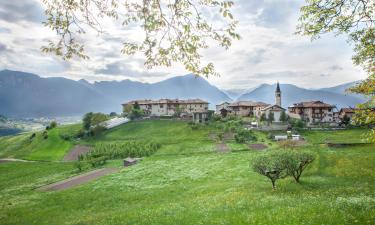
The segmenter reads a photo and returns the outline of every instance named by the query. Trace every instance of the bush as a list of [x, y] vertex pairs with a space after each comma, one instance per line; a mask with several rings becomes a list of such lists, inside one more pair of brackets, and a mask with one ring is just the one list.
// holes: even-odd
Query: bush
[[307, 152], [289, 151], [281, 151], [277, 152], [272, 152], [263, 154], [254, 159], [252, 167], [254, 171], [264, 176], [265, 176], [271, 180], [273, 189], [275, 189], [276, 180], [284, 178], [287, 176], [291, 176], [299, 183], [301, 175], [307, 166], [314, 161], [315, 157], [312, 153]]
[[92, 167], [95, 167], [93, 168], [104, 165], [105, 164], [107, 160], [107, 156], [98, 156], [100, 157], [92, 158], [89, 160], [88, 159], [88, 163], [90, 163]]
[[42, 136], [44, 139], [48, 139], [48, 132], [46, 131], [45, 130], [42, 134]]
[[283, 164], [286, 170], [287, 174], [293, 177], [298, 184], [300, 179], [300, 178], [304, 170], [308, 165], [314, 161], [315, 157], [312, 153], [306, 152], [287, 151], [287, 152], [282, 153], [281, 157], [282, 161]]
[[257, 139], [257, 138], [252, 131], [243, 129], [239, 129], [241, 130], [238, 130], [234, 137], [237, 143], [244, 143], [248, 141], [256, 141]]
[[28, 138], [31, 140], [35, 138], [36, 137], [36, 133], [32, 133], [30, 137]]
[[85, 155], [83, 159], [88, 159], [96, 158], [104, 156], [108, 159], [120, 159], [128, 157], [138, 157], [149, 156], [153, 154], [160, 148], [160, 144], [152, 142], [140, 141], [125, 141], [120, 143], [99, 143], [95, 145], [94, 149]]
[[57, 122], [56, 121], [52, 121], [49, 126], [50, 129], [52, 129], [56, 127], [57, 127]]
[[285, 168], [283, 162], [278, 154], [264, 154], [255, 158], [252, 167], [254, 171], [270, 179], [272, 184], [272, 187], [275, 191], [276, 187], [276, 181], [279, 179], [285, 178], [287, 176]]

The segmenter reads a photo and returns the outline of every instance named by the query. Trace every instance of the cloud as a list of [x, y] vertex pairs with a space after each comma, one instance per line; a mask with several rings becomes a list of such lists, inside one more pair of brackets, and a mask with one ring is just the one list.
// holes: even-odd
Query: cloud
[[1, 43], [0, 44], [0, 53], [6, 51], [7, 50], [7, 46]]
[[[248, 89], [263, 83], [274, 83], [278, 80], [283, 83], [291, 83], [307, 87], [314, 87], [336, 85], [338, 80], [342, 83], [365, 78], [365, 74], [360, 68], [353, 66], [351, 59], [353, 52], [350, 46], [346, 43], [345, 38], [337, 38], [332, 35], [327, 35], [316, 41], [312, 42], [306, 37], [297, 36], [293, 34], [298, 21], [299, 8], [304, 1], [294, 0], [237, 0], [232, 13], [239, 22], [238, 30], [242, 39], [234, 42], [228, 51], [218, 46], [202, 51], [202, 57], [203, 63], [213, 62], [221, 77], [210, 77], [208, 81], [224, 89]], [[181, 64], [175, 64], [171, 67], [160, 67], [147, 71], [143, 64], [144, 59], [142, 53], [131, 57], [120, 54], [123, 42], [129, 40], [140, 40], [143, 33], [141, 29], [133, 25], [125, 29], [119, 25], [120, 21], [103, 20], [104, 34], [100, 35], [89, 31], [82, 39], [85, 44], [86, 53], [90, 56], [89, 61], [75, 58], [67, 62], [50, 54], [45, 54], [40, 51], [40, 47], [46, 44], [46, 40], [56, 38], [56, 33], [45, 27], [40, 23], [44, 18], [43, 8], [37, 0], [0, 0], [0, 68], [4, 68], [28, 71], [45, 76], [62, 76], [74, 79], [86, 78], [90, 81], [131, 79], [146, 82], [156, 82], [175, 75], [179, 75], [188, 73]], [[213, 18], [218, 15], [210, 12]]]
[[121, 61], [118, 61], [107, 64], [104, 68], [95, 70], [94, 73], [97, 74], [112, 75], [116, 76], [137, 77], [162, 77], [166, 75], [166, 73], [160, 72], [150, 72], [140, 71], [133, 68], [134, 66], [129, 63], [128, 63]]
[[33, 0], [13, 0], [9, 1], [3, 1], [0, 5], [0, 20], [4, 20], [12, 23], [20, 21], [29, 21], [33, 22], [38, 23], [42, 22], [44, 18], [44, 12], [40, 4], [37, 2]]

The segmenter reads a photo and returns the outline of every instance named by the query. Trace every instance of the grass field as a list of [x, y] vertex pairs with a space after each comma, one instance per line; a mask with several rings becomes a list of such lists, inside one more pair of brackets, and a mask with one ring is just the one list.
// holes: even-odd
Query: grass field
[[17, 158], [31, 160], [52, 161], [56, 161], [62, 159], [65, 154], [70, 150], [73, 145], [70, 141], [63, 140], [60, 136], [61, 133], [69, 132], [75, 132], [79, 129], [80, 125], [71, 125], [65, 126], [58, 127], [48, 131], [48, 138], [44, 139], [41, 132], [36, 132], [36, 137], [30, 140], [31, 133], [26, 133], [14, 136], [0, 137], [0, 157], [3, 158], [9, 157], [12, 158]]
[[[322, 137], [329, 137], [339, 143], [350, 140], [357, 144], [360, 140], [353, 137], [354, 133], [360, 135], [360, 130], [352, 130], [328, 132], [305, 132], [309, 145], [303, 147], [315, 152], [317, 159], [303, 174], [300, 185], [289, 178], [277, 182], [277, 191], [272, 191], [270, 182], [264, 177], [253, 172], [250, 167], [252, 158], [262, 152], [247, 149], [246, 144], [239, 144], [232, 141], [226, 141], [231, 150], [239, 150], [228, 153], [217, 153], [214, 148], [215, 142], [208, 137], [213, 128], [209, 127], [202, 127], [197, 130], [191, 130], [186, 123], [171, 121], [142, 121], [127, 124], [106, 132], [100, 137], [84, 141], [89, 144], [100, 142], [150, 138], [162, 144], [162, 148], [154, 155], [146, 158], [136, 165], [86, 184], [67, 190], [47, 193], [33, 190], [37, 187], [72, 176], [76, 173], [72, 163], [46, 162], [0, 164], [0, 224], [230, 224], [375, 224], [375, 144], [357, 145], [338, 148], [330, 148], [320, 144]], [[121, 166], [121, 161], [113, 160], [108, 166]], [[258, 137], [266, 138], [265, 134], [257, 133]], [[277, 144], [264, 140], [271, 143], [271, 148], [276, 148]], [[7, 155], [11, 152], [8, 145]], [[11, 140], [6, 139], [9, 146]], [[14, 139], [14, 144], [20, 140]], [[2, 141], [0, 146], [5, 146]], [[55, 149], [52, 145], [51, 152]]]

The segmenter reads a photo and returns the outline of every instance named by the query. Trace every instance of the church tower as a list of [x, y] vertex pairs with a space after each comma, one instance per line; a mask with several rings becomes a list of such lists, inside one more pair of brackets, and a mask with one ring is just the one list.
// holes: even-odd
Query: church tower
[[280, 106], [281, 108], [281, 92], [279, 84], [279, 82], [277, 82], [277, 85], [275, 93], [276, 101], [276, 105]]

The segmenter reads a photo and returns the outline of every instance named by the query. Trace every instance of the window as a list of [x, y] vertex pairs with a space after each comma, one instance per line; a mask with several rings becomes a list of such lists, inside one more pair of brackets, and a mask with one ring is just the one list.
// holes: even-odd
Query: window
[[160, 104], [159, 107], [162, 108], [163, 108], [163, 104]]

